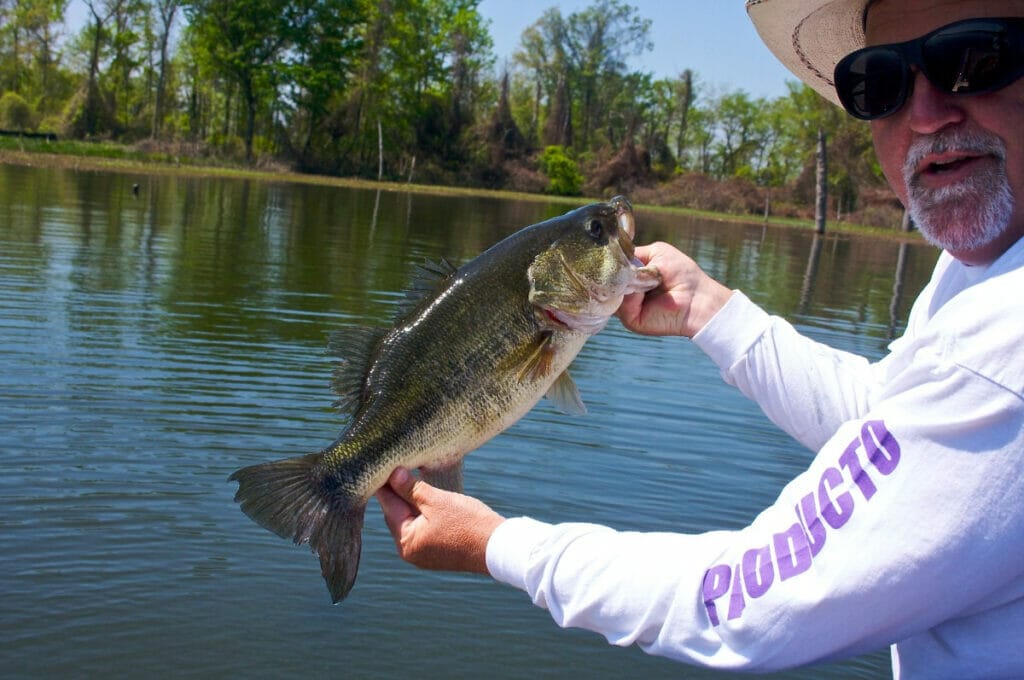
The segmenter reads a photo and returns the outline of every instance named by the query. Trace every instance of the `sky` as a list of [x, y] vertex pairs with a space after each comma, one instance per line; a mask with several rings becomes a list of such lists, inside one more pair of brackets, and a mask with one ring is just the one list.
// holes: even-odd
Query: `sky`
[[[686, 68], [694, 70], [700, 84], [726, 92], [743, 90], [753, 97], [775, 98], [787, 94], [785, 82], [796, 80], [764, 46], [746, 15], [744, 0], [624, 0], [637, 9], [639, 16], [652, 21], [650, 34], [653, 50], [632, 61], [629, 65], [638, 70], [653, 72], [656, 77], [676, 77]], [[499, 67], [518, 47], [523, 30], [538, 20], [548, 8], [558, 7], [563, 16], [588, 8], [594, 0], [481, 0], [478, 9], [482, 16], [491, 21], [490, 28]]]

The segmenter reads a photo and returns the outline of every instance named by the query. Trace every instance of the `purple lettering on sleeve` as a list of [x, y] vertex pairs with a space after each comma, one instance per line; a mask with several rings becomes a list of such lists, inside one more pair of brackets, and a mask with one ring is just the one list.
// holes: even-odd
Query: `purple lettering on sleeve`
[[703, 599], [710, 620], [713, 626], [718, 626], [720, 622], [715, 601], [728, 591], [731, 575], [731, 571], [728, 565], [720, 564], [708, 570], [705, 574], [703, 582]]
[[753, 598], [757, 598], [765, 594], [772, 584], [774, 577], [774, 571], [771, 558], [770, 547], [766, 545], [759, 548], [748, 550], [743, 556], [743, 578], [747, 593]]
[[830, 496], [830, 491], [842, 483], [842, 474], [837, 468], [829, 467], [823, 472], [819, 486], [819, 505], [822, 518], [834, 529], [838, 529], [848, 521], [852, 513], [854, 504], [852, 495], [848, 492], [841, 493], [833, 500]]
[[799, 505], [794, 508], [803, 528], [809, 545], [811, 557], [817, 556], [826, 541], [826, 530], [818, 515], [813, 492], [803, 497]]
[[803, 529], [800, 523], [794, 523], [787, 531], [774, 534], [773, 541], [780, 580], [786, 580], [809, 569], [812, 561], [810, 549]]
[[[838, 530], [850, 520], [856, 504], [849, 482], [855, 484], [865, 500], [869, 501], [879, 490], [869, 471], [873, 469], [883, 476], [893, 474], [901, 459], [901, 447], [882, 420], [864, 421], [858, 436], [850, 443], [839, 457], [835, 467], [828, 467], [822, 472], [816, 492], [812, 489], [794, 507], [796, 522], [783, 531], [773, 533], [770, 544], [747, 550], [738, 564], [718, 564], [705, 571], [701, 590], [709, 620], [713, 626], [721, 625], [719, 602], [728, 597], [728, 621], [740, 618], [746, 608], [746, 595], [754, 599], [764, 596], [774, 584], [777, 569], [779, 583], [808, 571], [825, 545], [829, 529]], [[865, 464], [860, 454], [862, 448], [869, 464]]]
[[866, 451], [868, 459], [881, 474], [888, 475], [894, 471], [900, 460], [900, 447], [895, 438], [886, 428], [883, 421], [869, 421], [864, 424], [861, 431], [861, 439]]
[[850, 444], [839, 459], [840, 466], [847, 468], [853, 480], [864, 496], [866, 500], [870, 500], [877, 490], [877, 488], [866, 471], [862, 466], [857, 453], [862, 442], [858, 439], [850, 443]]
[[728, 619], [733, 620], [740, 617], [745, 607], [745, 600], [743, 595], [742, 572], [738, 563], [733, 570], [733, 582], [731, 587], [730, 602], [728, 614]]

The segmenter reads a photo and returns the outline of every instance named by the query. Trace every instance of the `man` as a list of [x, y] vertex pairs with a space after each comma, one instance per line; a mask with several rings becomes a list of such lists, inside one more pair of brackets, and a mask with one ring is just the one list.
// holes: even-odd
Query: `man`
[[481, 572], [524, 590], [561, 625], [593, 629], [617, 644], [636, 643], [648, 652], [719, 668], [772, 669], [849, 656], [891, 644], [896, 677], [1024, 677], [1024, 154], [1024, 0], [747, 0], [748, 13], [772, 51], [807, 84], [871, 124], [878, 157], [889, 181], [928, 239], [943, 249], [931, 281], [914, 304], [905, 334], [877, 364], [814, 342], [704, 274], [691, 259], [665, 243], [636, 249], [639, 259], [658, 267], [664, 279], [661, 289], [625, 299], [618, 315], [636, 333], [690, 336], [722, 370], [724, 378], [755, 400], [775, 423], [817, 454], [806, 471], [785, 487], [778, 500], [741, 531], [695, 535], [627, 533], [591, 525], [549, 525], [527, 518], [504, 519], [475, 499], [436, 490], [398, 469], [378, 496], [401, 556], [420, 567]]

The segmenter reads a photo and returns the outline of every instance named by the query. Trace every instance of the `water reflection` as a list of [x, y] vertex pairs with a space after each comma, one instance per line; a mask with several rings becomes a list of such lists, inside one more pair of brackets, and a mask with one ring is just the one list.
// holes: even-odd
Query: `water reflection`
[[816, 280], [821, 251], [825, 240], [816, 231], [813, 236], [813, 239], [801, 288], [800, 299], [798, 306], [798, 313], [805, 314], [809, 306], [811, 293], [815, 287]]
[[[287, 676], [299, 669], [316, 677], [623, 677], [724, 677], [609, 646], [589, 633], [558, 630], [519, 594], [479, 579], [418, 573], [398, 561], [375, 507], [369, 512], [360, 581], [343, 607], [330, 607], [313, 557], [253, 525], [235, 506], [226, 476], [240, 465], [317, 450], [344, 424], [330, 409], [325, 339], [337, 327], [387, 322], [415, 268], [424, 258], [463, 261], [520, 227], [565, 211], [561, 205], [238, 181], [0, 167], [0, 465], [0, 588], [5, 595], [0, 664], [15, 677], [150, 674], [188, 676]], [[683, 340], [633, 337], [615, 324], [584, 349], [573, 371], [591, 416], [569, 420], [545, 404], [468, 459], [466, 487], [508, 514], [530, 513], [550, 520], [591, 520], [625, 528], [695, 531], [744, 525], [800, 467], [808, 456], [719, 379], [715, 368]], [[638, 241], [667, 240], [686, 250], [714, 275], [820, 339], [876, 358], [905, 322], [904, 303], [924, 285], [936, 252], [918, 245], [688, 220], [640, 210]], [[885, 672], [884, 654], [783, 677], [871, 677]], [[726, 456], [716, 434], [733, 431]]]
[[905, 281], [908, 252], [908, 243], [900, 243], [898, 248], [896, 265], [893, 280], [892, 295], [890, 307], [890, 325], [886, 336], [891, 339], [895, 338], [900, 325], [903, 293], [906, 285]]

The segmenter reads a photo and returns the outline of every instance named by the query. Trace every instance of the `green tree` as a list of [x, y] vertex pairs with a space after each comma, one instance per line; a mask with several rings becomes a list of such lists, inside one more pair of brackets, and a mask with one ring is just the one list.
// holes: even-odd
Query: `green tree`
[[478, 0], [387, 0], [368, 4], [362, 43], [350, 89], [337, 109], [338, 126], [345, 131], [343, 157], [348, 164], [343, 170], [362, 173], [386, 159], [390, 174], [402, 176], [418, 156], [432, 161], [434, 172], [444, 173], [439, 164], [463, 155], [463, 137], [477, 113], [476, 102], [483, 86], [480, 75], [492, 64], [491, 41], [477, 10]]
[[675, 139], [675, 159], [681, 159], [685, 149], [690, 117], [690, 112], [694, 105], [697, 94], [697, 86], [694, 72], [689, 69], [685, 69], [673, 84], [676, 101], [674, 109], [676, 113], [674, 129]]
[[[527, 130], [546, 130], [543, 136], [546, 143], [568, 145], [580, 151], [588, 151], [610, 143], [608, 138], [597, 135], [597, 131], [610, 132], [615, 136], [615, 130], [636, 129], [636, 122], [626, 118], [610, 121], [610, 117], [623, 112], [620, 88], [626, 85], [630, 74], [626, 67], [626, 60], [652, 48], [649, 37], [650, 21], [640, 17], [635, 8], [617, 0], [598, 0], [591, 6], [564, 18], [557, 8], [548, 9], [540, 19], [523, 32], [519, 48], [514, 55], [515, 63], [525, 70], [534, 87], [534, 117]], [[546, 124], [540, 124], [540, 110], [546, 107]]]
[[672, 127], [676, 121], [676, 109], [679, 103], [676, 93], [676, 83], [670, 79], [660, 79], [649, 83], [648, 95], [642, 103], [640, 114], [644, 121], [642, 143], [651, 153], [655, 163], [664, 170], [675, 170], [675, 158], [670, 141]]
[[598, 0], [591, 6], [567, 17], [564, 35], [569, 72], [575, 82], [576, 104], [574, 108], [579, 117], [581, 134], [580, 145], [582, 149], [589, 150], [594, 130], [607, 124], [616, 90], [615, 84], [626, 75], [626, 59], [652, 49], [649, 36], [651, 21], [640, 17], [635, 8], [617, 0]]
[[802, 200], [812, 202], [814, 189], [813, 178], [814, 154], [817, 143], [817, 130], [824, 130], [827, 142], [829, 194], [836, 202], [837, 212], [850, 211], [858, 206], [862, 189], [873, 186], [878, 187], [882, 185], [880, 170], [874, 153], [868, 124], [852, 117], [823, 98], [806, 85], [790, 83], [788, 97], [790, 104], [793, 140], [788, 145], [799, 158], [794, 163], [802, 169], [801, 176], [796, 180], [797, 194]]
[[182, 4], [181, 0], [156, 0], [153, 4], [153, 10], [156, 16], [156, 31], [157, 71], [154, 89], [154, 98], [151, 128], [150, 132], [153, 137], [159, 137], [163, 130], [164, 119], [167, 113], [168, 85], [170, 66], [169, 40], [177, 16]]
[[0, 0], [0, 91], [18, 92], [40, 115], [55, 114], [64, 99], [70, 95], [68, 75], [60, 69], [60, 30], [67, 4], [67, 0]]
[[246, 161], [253, 162], [253, 143], [259, 109], [273, 99], [281, 65], [280, 60], [290, 46], [296, 32], [307, 27], [300, 22], [306, 5], [313, 0], [294, 2], [287, 0], [192, 0], [187, 9], [191, 33], [200, 62], [235, 86], [242, 97], [244, 116], [243, 139]]
[[152, 30], [152, 17], [149, 5], [143, 0], [126, 0], [119, 4], [110, 21], [109, 48], [110, 57], [105, 85], [114, 107], [115, 123], [119, 130], [128, 132], [133, 137], [142, 135], [151, 122], [151, 117], [142, 113], [151, 107], [151, 92], [146, 83], [147, 67], [151, 48], [156, 39]]
[[686, 162], [681, 164], [683, 168], [706, 174], [712, 174], [713, 160], [712, 147], [715, 140], [715, 129], [716, 121], [711, 109], [703, 106], [696, 106], [690, 111], [688, 124], [685, 133], [686, 142], [684, 146], [688, 149], [688, 156]]
[[740, 174], [748, 176], [752, 174], [753, 159], [764, 140], [766, 129], [765, 120], [762, 114], [765, 108], [764, 100], [754, 100], [744, 91], [736, 91], [722, 96], [714, 103], [714, 114], [717, 124], [718, 138], [714, 148], [717, 164], [716, 172], [720, 177]]
[[[518, 75], [513, 75], [514, 82], [521, 80], [522, 84], [519, 89], [524, 93], [529, 92], [529, 116], [524, 125], [529, 143], [535, 146], [539, 143], [543, 108], [548, 92], [554, 92], [558, 78], [552, 83], [553, 72], [557, 70], [564, 71], [565, 56], [564, 51], [560, 51], [561, 43], [560, 35], [564, 28], [562, 17], [557, 9], [551, 8], [539, 20], [525, 30], [520, 39], [520, 47], [513, 55], [514, 63], [521, 68]], [[524, 101], [528, 98], [523, 96]]]
[[16, 93], [20, 93], [26, 67], [24, 53], [25, 32], [21, 18], [20, 5], [18, 0], [0, 0], [0, 64], [0, 92], [8, 91]]
[[336, 159], [330, 157], [336, 135], [331, 118], [333, 110], [354, 77], [357, 57], [364, 44], [366, 6], [357, 0], [324, 0], [308, 6], [307, 31], [297, 33], [285, 64], [282, 110], [284, 121], [282, 133], [300, 168], [310, 170], [336, 170]]
[[84, 100], [79, 111], [71, 112], [75, 121], [74, 133], [78, 135], [93, 136], [110, 128], [113, 121], [113, 113], [111, 103], [102, 90], [100, 81], [102, 61], [110, 46], [112, 31], [110, 25], [128, 4], [129, 0], [85, 0], [85, 5], [89, 13], [89, 25], [83, 30], [83, 37], [89, 45], [88, 70], [84, 90]]

